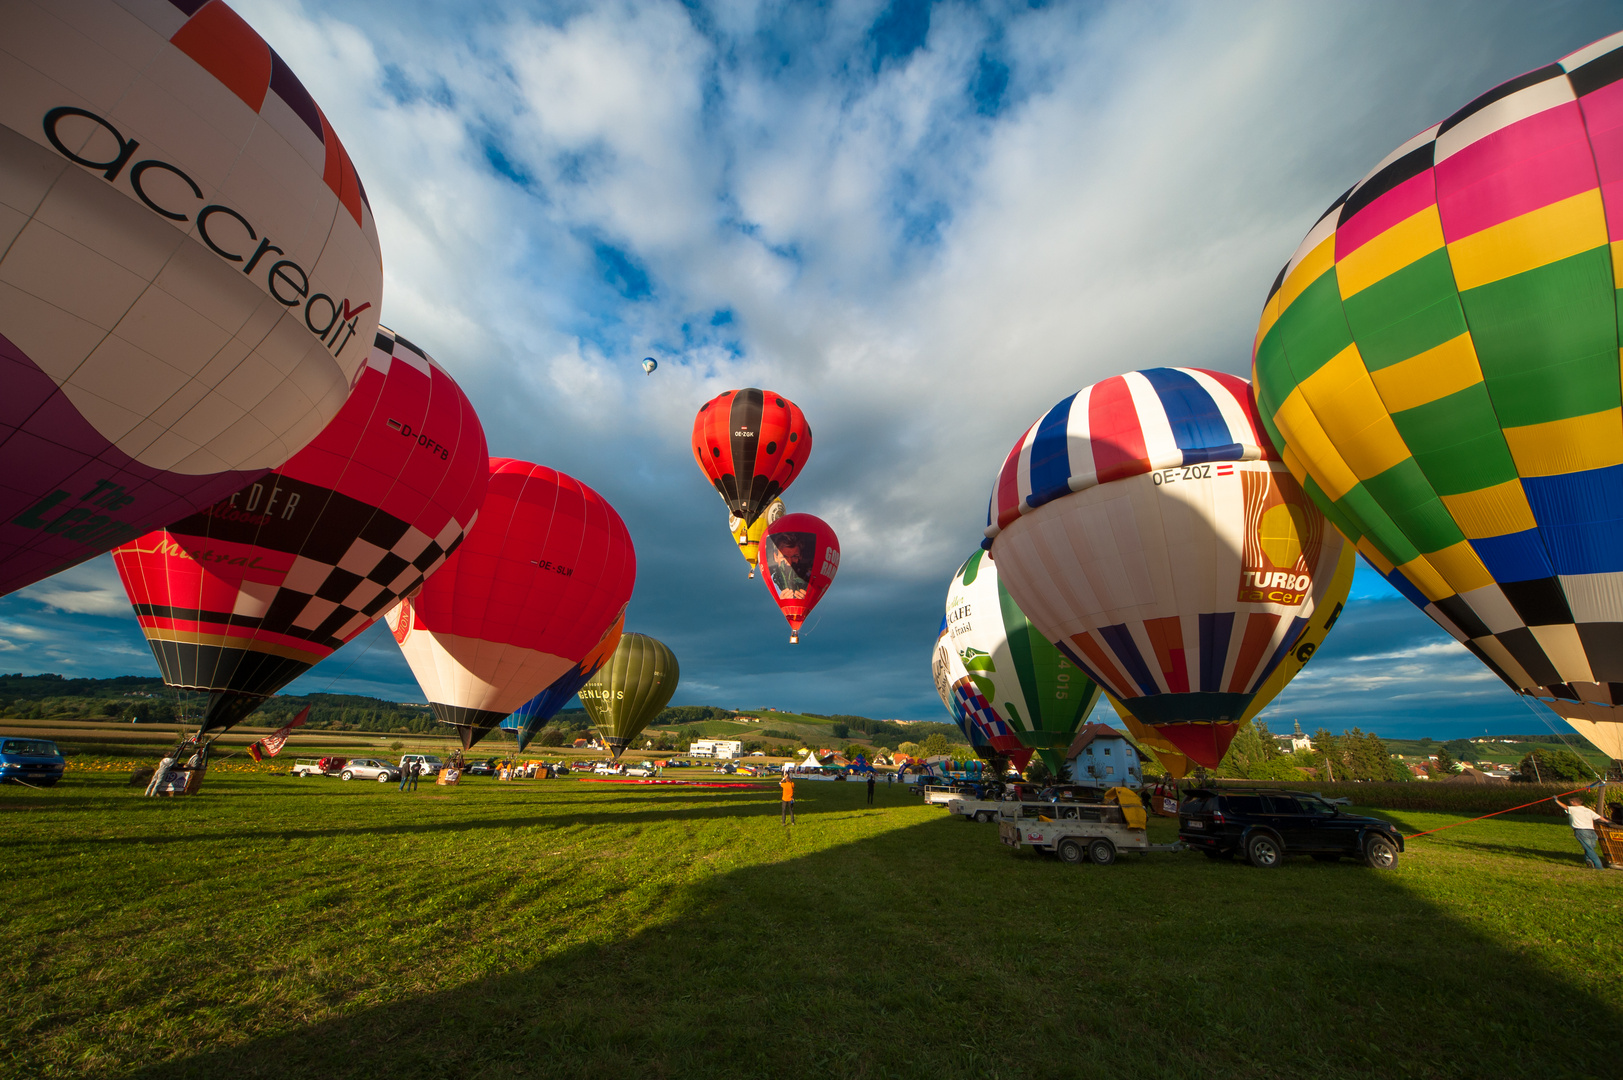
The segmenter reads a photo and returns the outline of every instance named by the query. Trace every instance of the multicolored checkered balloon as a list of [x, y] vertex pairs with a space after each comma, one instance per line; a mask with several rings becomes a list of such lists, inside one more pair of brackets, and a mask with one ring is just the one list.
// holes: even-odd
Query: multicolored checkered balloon
[[1623, 39], [1621, 33], [1497, 87], [1402, 145], [1329, 208], [1281, 272], [1263, 310], [1253, 355], [1258, 409], [1285, 462], [1313, 500], [1388, 580], [1516, 690], [1544, 699], [1617, 758], [1623, 725], [1594, 730], [1623, 700], [1623, 390], [1620, 386], [1618, 316], [1623, 250]]

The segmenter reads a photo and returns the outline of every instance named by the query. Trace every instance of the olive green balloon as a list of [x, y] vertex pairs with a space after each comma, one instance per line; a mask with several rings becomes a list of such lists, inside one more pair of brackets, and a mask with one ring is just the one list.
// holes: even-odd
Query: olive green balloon
[[672, 651], [660, 641], [641, 633], [625, 633], [611, 657], [579, 691], [581, 701], [601, 737], [616, 758], [668, 704], [679, 682], [679, 665]]

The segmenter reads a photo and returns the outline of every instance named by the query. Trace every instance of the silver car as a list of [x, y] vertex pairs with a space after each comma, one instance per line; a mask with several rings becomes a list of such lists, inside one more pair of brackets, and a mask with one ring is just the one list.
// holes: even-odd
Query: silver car
[[402, 775], [397, 767], [375, 759], [360, 758], [348, 760], [340, 774], [341, 778], [346, 781], [356, 779], [374, 779], [380, 782], [398, 782]]

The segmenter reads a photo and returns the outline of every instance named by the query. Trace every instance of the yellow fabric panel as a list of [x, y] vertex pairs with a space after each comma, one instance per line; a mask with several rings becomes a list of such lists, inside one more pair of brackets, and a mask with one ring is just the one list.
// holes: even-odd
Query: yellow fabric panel
[[1463, 291], [1509, 277], [1608, 244], [1608, 240], [1600, 191], [1595, 188], [1559, 201], [1455, 241], [1449, 245], [1450, 260], [1458, 289]]
[[1623, 287], [1623, 241], [1613, 241], [1610, 246], [1614, 287]]
[[1275, 415], [1274, 421], [1287, 445], [1294, 449], [1301, 462], [1332, 501], [1340, 499], [1359, 481], [1335, 448], [1303, 394], [1302, 386], [1298, 383]]
[[1108, 700], [1135, 740], [1151, 752], [1169, 775], [1176, 779], [1183, 779], [1192, 771], [1193, 763], [1170, 743], [1139, 721], [1112, 695], [1107, 692], [1102, 695]]
[[1504, 483], [1465, 493], [1440, 497], [1463, 534], [1469, 539], [1482, 539], [1535, 528], [1536, 523], [1519, 480], [1511, 480]]
[[1367, 537], [1359, 540], [1356, 545], [1358, 552], [1364, 556], [1383, 576], [1388, 575], [1393, 571], [1394, 565], [1374, 547]]
[[1428, 556], [1422, 555], [1396, 568], [1428, 599], [1433, 602], [1454, 595], [1454, 591], [1443, 576], [1428, 560]]
[[1308, 474], [1306, 465], [1295, 452], [1292, 446], [1287, 445], [1279, 450], [1282, 463], [1286, 465], [1287, 469], [1299, 484], [1305, 483]]
[[1339, 449], [1346, 466], [1360, 479], [1370, 479], [1408, 459], [1411, 455], [1364, 365], [1357, 345], [1348, 346], [1298, 385], [1321, 424], [1330, 443]]
[[1425, 557], [1430, 566], [1448, 583], [1451, 593], [1463, 593], [1494, 583], [1494, 579], [1467, 540], [1463, 540], [1436, 552], [1428, 553]]
[[1520, 476], [1527, 477], [1550, 476], [1613, 466], [1623, 463], [1623, 409], [1615, 408], [1606, 411], [1538, 424], [1502, 429]]
[[1575, 624], [1535, 626], [1529, 628], [1548, 658], [1554, 665], [1563, 682], [1575, 683], [1596, 681], [1589, 663], [1587, 654]]
[[[1564, 718], [1578, 733], [1614, 760], [1623, 758], [1623, 722], [1612, 721], [1598, 722], [1581, 717], [1569, 716]], [[1572, 704], [1565, 702], [1544, 702], [1560, 713], [1563, 706]]]
[[1408, 359], [1371, 373], [1371, 377], [1388, 411], [1396, 413], [1430, 403], [1483, 381], [1483, 376], [1469, 331]]
[[1337, 280], [1343, 299], [1348, 298], [1445, 245], [1437, 205], [1431, 205], [1382, 232], [1336, 263]]
[[1279, 309], [1282, 313], [1304, 290], [1334, 266], [1334, 232], [1304, 257], [1284, 280], [1276, 296], [1279, 301]]

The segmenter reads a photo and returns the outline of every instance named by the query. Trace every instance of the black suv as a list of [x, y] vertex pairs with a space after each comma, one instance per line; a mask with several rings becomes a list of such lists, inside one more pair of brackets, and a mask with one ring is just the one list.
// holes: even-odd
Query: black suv
[[1334, 861], [1343, 856], [1356, 857], [1377, 869], [1395, 869], [1404, 840], [1397, 828], [1379, 819], [1348, 814], [1319, 797], [1303, 793], [1280, 791], [1220, 791], [1197, 789], [1189, 792], [1179, 811], [1179, 840], [1213, 858], [1225, 858], [1241, 852], [1254, 867], [1277, 867], [1288, 855], [1307, 854], [1320, 861]]

